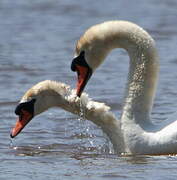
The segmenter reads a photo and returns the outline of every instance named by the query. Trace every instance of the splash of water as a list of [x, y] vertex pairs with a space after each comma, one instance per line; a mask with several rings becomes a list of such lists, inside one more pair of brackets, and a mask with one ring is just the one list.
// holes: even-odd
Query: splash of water
[[[84, 107], [82, 103], [82, 101], [80, 101], [80, 109], [78, 121], [79, 121], [79, 129], [81, 138], [82, 136], [88, 137], [87, 138], [87, 139], [91, 147], [94, 147], [94, 143], [92, 139], [90, 139], [94, 137], [93, 136], [90, 131], [90, 127], [91, 129], [90, 125], [86, 124], [86, 123], [85, 119], [86, 121], [84, 109], [83, 107]], [[80, 140], [81, 144], [82, 142], [82, 138]]]
[[14, 146], [12, 139], [10, 137], [10, 148], [13, 148]]
[[15, 150], [19, 148], [14, 144], [14, 143], [12, 139], [10, 139], [10, 148]]
[[101, 148], [100, 150], [104, 153], [109, 154], [114, 154], [114, 150], [113, 146], [110, 141], [106, 134], [104, 133], [103, 132], [104, 139], [105, 137], [105, 142]]

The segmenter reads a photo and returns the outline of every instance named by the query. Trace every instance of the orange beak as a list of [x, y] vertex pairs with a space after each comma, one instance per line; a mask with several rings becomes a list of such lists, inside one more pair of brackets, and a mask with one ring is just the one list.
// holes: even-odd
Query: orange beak
[[80, 97], [86, 85], [92, 74], [91, 68], [90, 70], [89, 68], [84, 66], [76, 65], [76, 69], [78, 77], [77, 86], [77, 93], [76, 91], [77, 96], [78, 96]]
[[17, 120], [15, 127], [13, 128], [10, 136], [12, 137], [10, 138], [13, 138], [19, 134], [25, 126], [29, 123], [33, 116], [32, 114], [27, 111], [23, 110], [22, 111], [22, 116], [21, 114]]

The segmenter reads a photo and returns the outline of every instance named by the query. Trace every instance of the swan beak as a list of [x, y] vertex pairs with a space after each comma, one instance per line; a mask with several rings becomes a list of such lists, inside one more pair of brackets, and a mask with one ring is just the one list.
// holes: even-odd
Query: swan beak
[[76, 93], [78, 97], [80, 97], [86, 85], [92, 74], [92, 70], [88, 67], [77, 65], [76, 64], [76, 69], [78, 77], [77, 85], [77, 89]]
[[10, 138], [13, 138], [19, 134], [22, 130], [30, 121], [33, 117], [33, 115], [27, 111], [26, 110], [22, 110], [22, 115], [19, 115], [19, 118], [17, 118], [17, 121], [14, 128], [13, 128], [10, 136], [12, 137]]

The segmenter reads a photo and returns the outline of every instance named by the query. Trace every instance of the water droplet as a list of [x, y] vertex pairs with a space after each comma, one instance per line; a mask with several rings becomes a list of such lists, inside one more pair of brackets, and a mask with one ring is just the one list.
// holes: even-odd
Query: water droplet
[[[80, 110], [79, 115], [80, 117], [78, 118], [79, 124], [78, 122], [79, 126], [78, 130], [79, 130], [81, 135], [84, 137], [86, 137], [86, 139], [89, 143], [92, 148], [94, 145], [92, 138], [91, 140], [92, 136], [91, 134], [90, 136], [91, 131], [90, 133], [90, 127], [88, 123], [87, 125], [87, 121], [84, 120], [86, 120], [85, 116], [84, 105], [82, 102], [82, 99], [80, 102]], [[83, 138], [81, 138], [80, 141], [81, 144], [83, 142]]]
[[13, 142], [11, 138], [10, 141], [10, 147], [13, 148], [14, 144], [13, 146]]
[[19, 148], [16, 146], [14, 146], [13, 149], [16, 150]]

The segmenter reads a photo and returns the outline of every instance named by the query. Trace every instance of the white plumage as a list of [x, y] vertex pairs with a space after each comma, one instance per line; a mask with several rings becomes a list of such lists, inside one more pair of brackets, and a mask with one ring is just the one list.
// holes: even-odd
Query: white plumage
[[[21, 101], [27, 101], [32, 98], [36, 98], [34, 113], [36, 115], [54, 106], [58, 106], [68, 111], [79, 115], [80, 109], [80, 101], [82, 101], [82, 108], [84, 108], [85, 116], [86, 119], [90, 120], [102, 128], [102, 129], [109, 137], [117, 153], [138, 154], [149, 154], [153, 155], [166, 154], [177, 154], [177, 121], [175, 120], [167, 121], [170, 123], [155, 125], [153, 124], [150, 116], [157, 83], [159, 67], [158, 56], [154, 41], [148, 33], [138, 26], [132, 23], [124, 21], [111, 21], [96, 25], [88, 29], [80, 39], [77, 44], [76, 49], [75, 56], [79, 55], [81, 51], [85, 51], [85, 60], [92, 69], [94, 71], [102, 63], [109, 52], [115, 48], [124, 48], [128, 53], [130, 60], [128, 79], [125, 92], [124, 104], [121, 117], [119, 120], [115, 118], [114, 114], [110, 111], [110, 107], [106, 106], [105, 104], [92, 101], [85, 93], [79, 98], [75, 96], [75, 92], [68, 86], [64, 84], [51, 81], [44, 81], [36, 85], [25, 94]], [[118, 69], [119, 60], [118, 60], [116, 65]]]

